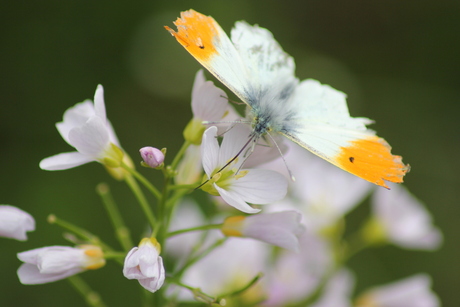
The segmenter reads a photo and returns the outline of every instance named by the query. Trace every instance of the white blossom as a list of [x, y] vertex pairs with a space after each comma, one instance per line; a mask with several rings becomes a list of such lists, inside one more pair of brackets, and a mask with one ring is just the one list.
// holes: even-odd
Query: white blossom
[[294, 253], [289, 251], [284, 251], [279, 254], [275, 262], [269, 266], [270, 270], [266, 271], [266, 291], [268, 294], [267, 300], [264, 302], [264, 306], [271, 306], [275, 307], [299, 303], [314, 292], [334, 265], [333, 253], [329, 242], [318, 236], [310, 232], [306, 231], [299, 238], [300, 248], [298, 253]]
[[304, 226], [300, 223], [301, 216], [298, 212], [292, 211], [284, 211], [267, 214], [259, 214], [246, 217], [244, 216], [231, 216], [225, 220], [221, 229], [225, 236], [232, 236], [253, 238], [271, 244], [294, 251], [299, 251], [299, 245], [298, 236], [305, 230]]
[[165, 271], [163, 265], [163, 261], [161, 256], [159, 256], [161, 249], [159, 244], [155, 238], [144, 238], [140, 243], [138, 247], [134, 247], [126, 256], [123, 269], [124, 276], [129, 279], [137, 279], [143, 288], [153, 293], [160, 289], [164, 282], [165, 276]]
[[0, 205], [0, 237], [12, 238], [21, 241], [27, 240], [26, 232], [35, 230], [35, 221], [33, 217], [28, 213], [16, 207], [8, 205]]
[[373, 195], [372, 202], [375, 218], [374, 223], [381, 225], [381, 230], [386, 239], [396, 245], [410, 249], [436, 250], [442, 242], [442, 232], [432, 224], [432, 219], [429, 212], [425, 209], [424, 205], [411, 194], [407, 189], [400, 185], [390, 184], [391, 190], [381, 189], [377, 189]]
[[348, 270], [343, 268], [332, 276], [328, 281], [320, 297], [311, 307], [352, 307], [352, 302], [351, 298], [355, 282], [352, 272]]
[[112, 126], [106, 116], [102, 85], [98, 85], [94, 99], [94, 103], [90, 100], [79, 103], [65, 112], [63, 117], [63, 121], [56, 124], [58, 130], [63, 139], [78, 151], [58, 154], [44, 159], [40, 162], [40, 168], [47, 170], [64, 170], [79, 166], [94, 161], [104, 164], [114, 177], [121, 179], [123, 175], [121, 169], [117, 168], [122, 160], [126, 163], [132, 164], [127, 155], [122, 151]]
[[105, 260], [103, 257], [103, 253], [100, 247], [92, 245], [81, 245], [76, 247], [60, 246], [52, 246], [39, 248], [19, 253], [18, 258], [25, 263], [20, 266], [17, 273], [22, 284], [42, 284], [52, 282], [63, 279], [89, 269], [97, 269], [105, 265]]
[[425, 274], [420, 274], [386, 285], [372, 288], [358, 297], [356, 302], [355, 307], [438, 307], [441, 305], [439, 300], [435, 293], [430, 289], [431, 285], [431, 280], [429, 276]]
[[247, 203], [260, 204], [267, 204], [281, 199], [286, 195], [287, 189], [287, 181], [282, 175], [274, 171], [259, 169], [239, 169], [244, 161], [244, 157], [240, 156], [222, 170], [222, 168], [241, 150], [248, 139], [246, 133], [241, 133], [242, 129], [245, 131], [244, 125], [237, 125], [225, 134], [220, 148], [217, 138], [217, 127], [211, 127], [206, 130], [203, 136], [203, 140], [201, 145], [202, 163], [209, 182], [201, 188], [205, 191], [214, 195], [220, 195], [225, 202], [239, 210], [248, 213], [255, 213], [260, 211], [260, 209], [254, 209]]
[[209, 122], [219, 127], [219, 134], [223, 133], [230, 126], [232, 122], [236, 122], [241, 119], [229, 103], [227, 96], [224, 91], [217, 87], [210, 81], [206, 81], [203, 70], [202, 69], [197, 72], [192, 91], [192, 100], [191, 104], [193, 115], [192, 119], [184, 130], [184, 138], [193, 144], [200, 145], [202, 136], [203, 133], [208, 126], [202, 123], [205, 122]]

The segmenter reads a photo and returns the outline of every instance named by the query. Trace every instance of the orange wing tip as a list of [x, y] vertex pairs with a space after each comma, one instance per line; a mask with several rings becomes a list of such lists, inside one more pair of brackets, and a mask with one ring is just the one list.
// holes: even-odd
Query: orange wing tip
[[170, 32], [187, 51], [199, 61], [206, 61], [213, 55], [217, 53], [215, 46], [215, 41], [218, 37], [220, 31], [223, 31], [217, 23], [212, 17], [206, 16], [193, 10], [189, 10], [181, 13], [181, 17], [177, 19], [174, 23], [177, 27], [177, 32], [165, 25], [165, 29]]
[[376, 136], [371, 137], [350, 142], [352, 144], [347, 147], [342, 147], [340, 153], [335, 160], [337, 165], [343, 169], [357, 176], [375, 184], [390, 189], [386, 184], [384, 180], [401, 184], [406, 173], [410, 171], [410, 166], [403, 163], [401, 156], [392, 155], [390, 145], [383, 139]]

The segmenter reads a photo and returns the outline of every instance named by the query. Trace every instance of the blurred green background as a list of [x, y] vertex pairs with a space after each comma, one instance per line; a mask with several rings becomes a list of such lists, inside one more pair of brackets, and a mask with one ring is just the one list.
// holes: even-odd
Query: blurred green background
[[[351, 266], [358, 275], [357, 291], [368, 285], [382, 284], [420, 272], [428, 272], [433, 278], [433, 287], [445, 306], [460, 306], [459, 189], [460, 119], [460, 2], [455, 0], [367, 1], [362, 0], [342, 1], [297, 0], [233, 1], [45, 1], [3, 1], [0, 11], [1, 57], [0, 168], [0, 202], [23, 208], [36, 218], [37, 228], [25, 243], [1, 238], [0, 306], [82, 306], [83, 302], [66, 281], [36, 286], [21, 286], [15, 273], [20, 263], [15, 256], [17, 252], [48, 245], [66, 244], [61, 229], [46, 222], [47, 215], [53, 213], [92, 231], [114, 245], [113, 231], [95, 192], [96, 184], [105, 180], [110, 184], [135, 237], [139, 237], [144, 228], [144, 221], [139, 221], [140, 210], [125, 186], [108, 177], [104, 169], [95, 163], [63, 172], [42, 172], [37, 165], [41, 159], [71, 149], [59, 136], [54, 126], [66, 109], [87, 98], [92, 98], [97, 84], [104, 84], [107, 111], [123, 146], [135, 161], [139, 161], [138, 148], [145, 146], [167, 147], [174, 154], [182, 143], [182, 130], [190, 117], [190, 94], [194, 75], [200, 66], [163, 28], [177, 18], [179, 12], [191, 8], [215, 18], [228, 34], [235, 20], [244, 20], [270, 29], [283, 48], [295, 58], [299, 79], [314, 78], [347, 93], [351, 115], [373, 118], [377, 124], [372, 127], [393, 146], [393, 153], [403, 155], [405, 163], [411, 163], [412, 171], [406, 176], [406, 186], [426, 204], [445, 236], [443, 248], [435, 253], [407, 251], [391, 247], [366, 251], [356, 257]], [[97, 290], [111, 306], [137, 306], [140, 300], [120, 294], [121, 289], [133, 291], [139, 287], [136, 281], [126, 281], [117, 265], [109, 263], [116, 270], [99, 270], [81, 275]]]

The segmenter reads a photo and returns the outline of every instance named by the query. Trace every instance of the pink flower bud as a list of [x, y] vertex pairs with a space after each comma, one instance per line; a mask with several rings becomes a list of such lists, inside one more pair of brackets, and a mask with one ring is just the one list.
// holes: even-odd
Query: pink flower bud
[[163, 162], [165, 157], [162, 151], [156, 148], [152, 147], [144, 147], [140, 149], [140, 153], [142, 157], [145, 164], [152, 168], [156, 168], [160, 166]]

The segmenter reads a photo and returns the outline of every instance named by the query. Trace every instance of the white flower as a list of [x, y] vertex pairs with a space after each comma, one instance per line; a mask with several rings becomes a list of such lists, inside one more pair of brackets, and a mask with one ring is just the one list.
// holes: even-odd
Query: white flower
[[105, 265], [105, 260], [103, 257], [103, 253], [100, 247], [92, 245], [82, 245], [77, 247], [59, 246], [52, 246], [34, 249], [29, 251], [18, 253], [18, 258], [25, 263], [20, 266], [17, 273], [22, 284], [42, 284], [52, 282], [63, 279], [89, 269], [97, 269]]
[[225, 236], [230, 236], [247, 237], [256, 239], [262, 241], [284, 248], [295, 251], [299, 251], [299, 245], [298, 236], [306, 229], [300, 224], [301, 216], [298, 212], [292, 211], [285, 211], [266, 214], [259, 214], [246, 217], [244, 216], [231, 216], [225, 220], [221, 229]]
[[225, 202], [239, 210], [248, 213], [255, 213], [261, 211], [252, 207], [247, 203], [262, 204], [267, 204], [281, 199], [286, 195], [287, 189], [287, 180], [280, 174], [273, 171], [258, 169], [247, 170], [247, 169], [238, 170], [244, 161], [244, 156], [240, 156], [223, 170], [220, 170], [241, 150], [248, 139], [248, 134], [240, 131], [246, 131], [244, 125], [237, 125], [224, 135], [222, 143], [220, 147], [216, 138], [217, 132], [217, 127], [211, 127], [206, 130], [203, 136], [203, 140], [201, 145], [202, 163], [206, 174], [209, 181], [201, 188], [205, 191], [214, 195], [220, 195]]
[[8, 205], [0, 205], [0, 236], [3, 237], [12, 238], [21, 241], [27, 240], [26, 231], [35, 231], [35, 220], [31, 215], [24, 211], [16, 207]]
[[[268, 260], [270, 255], [270, 250], [265, 243], [249, 240], [227, 240], [224, 244], [218, 247], [195, 263], [191, 267], [186, 270], [181, 280], [183, 283], [202, 290], [206, 294], [213, 296], [238, 290], [245, 286], [256, 276], [266, 270]], [[266, 295], [261, 287], [263, 283], [263, 279], [248, 289], [249, 295], [238, 298], [248, 305], [253, 306], [249, 301], [255, 298], [259, 300]], [[217, 232], [213, 232], [204, 244], [206, 246], [221, 234]], [[193, 299], [192, 295], [187, 291], [179, 290], [183, 299], [189, 300]], [[227, 297], [229, 301], [228, 305], [231, 305], [231, 298]], [[199, 245], [199, 250], [206, 250]], [[246, 305], [240, 302], [237, 306]]]
[[137, 279], [143, 288], [151, 292], [156, 292], [163, 285], [165, 277], [165, 271], [163, 265], [162, 257], [159, 256], [161, 248], [159, 244], [155, 238], [145, 238], [140, 241], [139, 247], [134, 247], [127, 255], [125, 259], [123, 271], [124, 276], [129, 279]]
[[[405, 248], [414, 249], [434, 250], [438, 248], [442, 242], [442, 234], [439, 229], [432, 225], [432, 220], [430, 215], [421, 202], [412, 195], [402, 185], [390, 184], [391, 190], [381, 189], [377, 189], [373, 195], [372, 204], [375, 217], [372, 223], [380, 225], [383, 237], [394, 244]], [[369, 231], [366, 236], [369, 237], [373, 233]]]
[[355, 305], [357, 307], [436, 307], [441, 306], [438, 297], [431, 291], [431, 280], [429, 276], [424, 274], [420, 274], [383, 286], [375, 287], [367, 291], [358, 298]]
[[314, 292], [334, 265], [333, 254], [330, 243], [308, 231], [307, 231], [300, 235], [299, 240], [300, 246], [299, 253], [294, 253], [287, 251], [282, 251], [278, 256], [275, 263], [270, 265], [265, 277], [267, 285], [267, 292], [269, 295], [264, 306], [284, 306], [292, 303], [293, 305], [300, 303]]
[[[210, 81], [206, 81], [203, 71], [202, 69], [197, 72], [192, 91], [192, 105], [193, 118], [189, 123], [184, 131], [184, 138], [196, 145], [200, 145], [203, 132], [204, 132], [207, 126], [203, 125], [203, 121], [212, 122], [214, 126], [216, 124], [220, 127], [219, 134], [224, 132], [231, 123], [240, 120], [240, 118], [230, 104], [229, 104], [227, 96], [224, 91], [217, 87]], [[220, 124], [216, 123], [218, 122], [223, 122]]]
[[40, 168], [47, 170], [63, 170], [75, 167], [94, 161], [102, 163], [111, 171], [115, 172], [114, 176], [120, 179], [122, 175], [118, 173], [122, 172], [116, 168], [124, 158], [126, 163], [130, 163], [129, 159], [123, 152], [120, 147], [118, 140], [112, 127], [106, 116], [102, 85], [98, 85], [93, 102], [89, 100], [77, 104], [73, 107], [68, 109], [64, 114], [63, 121], [56, 124], [56, 126], [63, 139], [78, 151], [58, 154], [44, 159], [40, 162]]
[[349, 270], [345, 269], [341, 269], [328, 281], [325, 287], [321, 296], [311, 307], [351, 307], [352, 305], [351, 299], [355, 281], [353, 274]]

